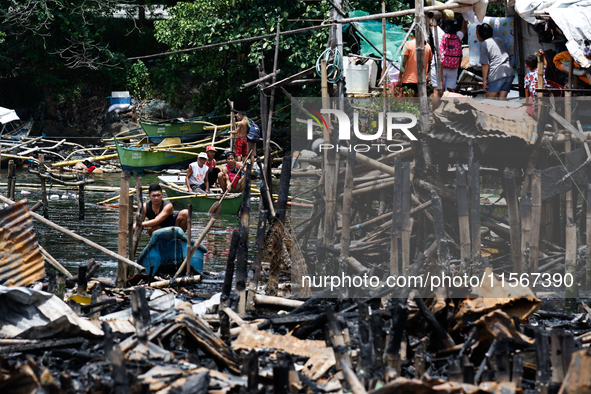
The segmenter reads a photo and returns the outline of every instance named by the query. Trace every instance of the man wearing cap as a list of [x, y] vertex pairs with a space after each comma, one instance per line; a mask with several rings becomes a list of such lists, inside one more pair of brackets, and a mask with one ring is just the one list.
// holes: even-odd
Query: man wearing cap
[[205, 164], [206, 160], [208, 159], [208, 155], [204, 152], [199, 153], [197, 162], [191, 163], [188, 169], [186, 176], [186, 184], [188, 191], [198, 193], [209, 193], [208, 171], [209, 169]]
[[[570, 55], [568, 51], [563, 52], [559, 53], [555, 56], [553, 61], [556, 67], [560, 70], [568, 73], [570, 69]], [[585, 75], [585, 70], [581, 68], [579, 64], [573, 59], [573, 62], [575, 67], [572, 74], [578, 76], [579, 80], [587, 84], [587, 85], [591, 85], [591, 82]], [[583, 52], [587, 59], [591, 60], [591, 47], [585, 47]], [[587, 88], [589, 87], [584, 85], [580, 88]], [[589, 71], [588, 68], [586, 71]]]
[[208, 160], [204, 163], [208, 168], [208, 175], [207, 175], [209, 182], [209, 187], [215, 187], [216, 182], [218, 178], [218, 174], [220, 173], [220, 169], [216, 165], [216, 161], [214, 158], [216, 154], [216, 149], [213, 145], [206, 147], [206, 152], [208, 156]]
[[237, 121], [235, 129], [228, 132], [231, 134], [236, 134], [235, 148], [236, 158], [239, 162], [244, 158], [245, 160], [248, 153], [247, 148], [247, 141], [246, 137], [248, 129], [248, 119], [245, 111], [233, 111], [236, 112], [236, 117]]

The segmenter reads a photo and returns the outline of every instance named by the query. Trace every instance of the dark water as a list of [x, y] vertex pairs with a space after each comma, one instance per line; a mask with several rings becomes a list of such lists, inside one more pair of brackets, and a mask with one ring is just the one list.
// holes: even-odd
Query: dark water
[[[49, 219], [58, 224], [85, 237], [114, 252], [118, 250], [118, 209], [99, 205], [97, 203], [118, 195], [120, 191], [106, 192], [85, 191], [85, 219], [80, 222], [78, 202], [76, 198], [77, 190], [58, 190], [48, 185]], [[77, 267], [92, 258], [102, 263], [98, 275], [112, 277], [116, 276], [117, 266], [116, 260], [39, 222], [33, 221], [38, 243], [42, 246], [57, 260], [69, 270], [75, 274]], [[238, 215], [221, 215], [202, 243], [208, 251], [204, 259], [204, 271], [220, 272], [225, 269], [232, 232], [239, 227]], [[42, 198], [40, 189], [17, 186], [22, 183], [40, 185], [37, 176], [29, 173], [27, 169], [23, 168], [17, 170], [16, 200], [27, 198], [31, 206]], [[254, 245], [258, 215], [258, 195], [251, 198], [251, 211], [249, 231], [249, 260], [253, 259], [256, 252]], [[88, 174], [88, 178], [94, 179], [93, 186], [120, 186], [121, 173]], [[196, 240], [209, 221], [208, 213], [194, 212], [192, 219], [192, 237]], [[305, 179], [301, 180], [295, 179], [292, 185], [292, 193], [307, 189], [315, 184], [317, 180]], [[298, 221], [310, 214], [308, 209], [299, 207], [293, 214], [297, 216], [292, 219]], [[143, 186], [158, 181], [156, 174], [146, 174], [141, 177]], [[138, 256], [150, 239], [144, 230], [137, 252]], [[5, 184], [7, 179], [6, 168], [0, 172], [0, 182]], [[274, 192], [278, 189], [279, 180], [274, 178]], [[258, 188], [260, 180], [253, 180], [253, 187]], [[289, 209], [287, 216], [291, 218], [292, 213]], [[6, 194], [5, 186], [0, 192]], [[117, 199], [110, 204], [119, 204]], [[135, 183], [132, 176], [131, 181], [132, 187]], [[175, 212], [182, 208], [175, 206]]]

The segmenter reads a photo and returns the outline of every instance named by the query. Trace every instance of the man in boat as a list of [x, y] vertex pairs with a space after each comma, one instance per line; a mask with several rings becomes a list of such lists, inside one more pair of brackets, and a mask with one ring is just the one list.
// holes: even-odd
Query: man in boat
[[142, 222], [147, 216], [148, 220], [143, 222], [142, 225], [147, 228], [150, 237], [154, 231], [162, 228], [175, 226], [180, 227], [183, 231], [187, 231], [188, 217], [188, 210], [186, 209], [182, 210], [177, 214], [175, 216], [172, 204], [167, 201], [163, 201], [163, 191], [159, 184], [150, 184], [148, 191], [149, 201], [144, 204], [144, 216]]
[[239, 193], [243, 191], [244, 185], [244, 180], [241, 174], [242, 164], [240, 161], [236, 161], [236, 154], [233, 152], [228, 152], [226, 155], [227, 164], [222, 167], [222, 171], [219, 175], [218, 179], [221, 186], [222, 190], [226, 190], [230, 193]]
[[236, 129], [228, 131], [231, 134], [236, 134], [235, 148], [236, 156], [237, 161], [245, 160], [248, 153], [248, 149], [252, 149], [249, 145], [256, 146], [256, 144], [247, 141], [246, 136], [249, 128], [249, 124], [247, 116], [245, 111], [235, 111], [237, 121], [236, 125]]
[[216, 165], [216, 161], [214, 158], [216, 154], [216, 150], [215, 146], [211, 145], [206, 148], [206, 153], [209, 159], [204, 163], [208, 168], [208, 179], [210, 188], [215, 187], [216, 183], [218, 179], [218, 175], [221, 171]]
[[208, 158], [207, 154], [203, 152], [199, 153], [197, 162], [190, 163], [186, 176], [186, 185], [189, 192], [200, 193], [209, 193], [208, 168], [205, 164]]

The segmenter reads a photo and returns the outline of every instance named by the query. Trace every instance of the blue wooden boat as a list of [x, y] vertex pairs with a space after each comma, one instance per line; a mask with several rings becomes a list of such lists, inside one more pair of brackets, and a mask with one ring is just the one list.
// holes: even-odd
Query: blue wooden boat
[[[175, 273], [185, 259], [187, 252], [187, 237], [180, 227], [166, 227], [153, 232], [149, 242], [144, 249], [138, 258], [138, 263], [146, 268], [146, 274], [153, 277], [157, 272], [162, 273]], [[203, 259], [207, 249], [201, 244], [190, 260], [192, 271], [201, 273], [203, 270]], [[195, 241], [192, 239], [191, 244], [193, 245]]]

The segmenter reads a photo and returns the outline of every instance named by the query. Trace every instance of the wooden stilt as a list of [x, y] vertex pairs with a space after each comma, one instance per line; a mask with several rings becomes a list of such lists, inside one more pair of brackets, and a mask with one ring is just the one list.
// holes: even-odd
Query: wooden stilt
[[245, 313], [246, 309], [246, 291], [247, 269], [248, 247], [249, 220], [250, 216], [250, 209], [251, 205], [250, 200], [251, 195], [250, 190], [252, 163], [248, 163], [245, 169], [243, 198], [240, 215], [240, 223], [239, 227], [240, 239], [238, 246], [236, 269], [236, 291], [239, 295], [240, 299], [237, 309], [238, 313]]
[[524, 272], [529, 272], [530, 266], [530, 259], [531, 231], [532, 216], [531, 211], [531, 195], [532, 194], [528, 193], [521, 198], [521, 230], [522, 228], [521, 237], [521, 253], [522, 255]]
[[15, 167], [14, 160], [9, 160], [8, 167], [7, 191], [7, 197], [12, 200], [15, 200], [14, 195], [15, 195], [13, 179], [15, 176]]
[[466, 172], [462, 165], [456, 165], [456, 176], [458, 212], [460, 237], [460, 260], [461, 258], [460, 271], [461, 274], [468, 273], [468, 268], [471, 257], [470, 230], [470, 225], [469, 210], [467, 194], [467, 185]]
[[517, 194], [514, 176], [512, 171], [507, 168], [504, 171], [506, 199], [508, 207], [511, 244], [511, 252], [513, 264], [513, 272], [519, 275], [523, 274], [523, 262], [521, 253], [520, 226], [520, 218], [517, 198]]
[[[192, 230], [191, 232], [192, 226], [192, 211], [193, 207], [192, 204], [188, 204], [188, 212], [187, 229], [186, 233], [187, 239], [187, 255], [190, 254], [191, 250], [191, 236]], [[191, 273], [191, 265], [187, 263], [186, 270], [186, 274], [188, 277]]]
[[470, 165], [469, 172], [470, 202], [470, 216], [471, 250], [471, 256], [472, 262], [471, 269], [471, 273], [477, 275], [481, 275], [483, 271], [481, 255], [481, 244], [480, 211], [480, 167], [479, 162], [475, 162]]
[[79, 213], [79, 220], [84, 220], [85, 212], [85, 208], [84, 210], [85, 204], [85, 195], [84, 184], [80, 184], [78, 187], [79, 189], [78, 193]]
[[352, 151], [347, 154], [346, 169], [342, 214], [341, 251], [341, 260], [349, 256], [349, 250], [351, 238], [351, 230], [350, 226], [351, 220], [351, 208], [353, 197], [353, 190], [354, 186], [353, 175], [355, 167], [355, 152]]
[[402, 275], [408, 275], [408, 272], [410, 264], [410, 243], [411, 229], [410, 206], [411, 195], [410, 184], [410, 165], [408, 162], [404, 162], [401, 167], [402, 169], [401, 173], [402, 177], [401, 208], [401, 240], [402, 262]]
[[[121, 175], [120, 188], [119, 211], [118, 242], [118, 254], [122, 256], [127, 256], [128, 214], [129, 192], [130, 176], [129, 172], [122, 172]], [[126, 266], [122, 262], [118, 262], [117, 281], [117, 287], [122, 288], [126, 287], [127, 270]]]
[[[48, 211], [48, 202], [46, 188], [46, 182], [44, 177], [40, 177], [40, 182], [42, 197], [43, 207], [43, 211], [42, 213], [44, 218], [48, 219], [49, 218]], [[40, 153], [39, 158], [39, 170], [40, 172], [44, 172], [44, 155]]]

